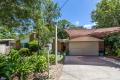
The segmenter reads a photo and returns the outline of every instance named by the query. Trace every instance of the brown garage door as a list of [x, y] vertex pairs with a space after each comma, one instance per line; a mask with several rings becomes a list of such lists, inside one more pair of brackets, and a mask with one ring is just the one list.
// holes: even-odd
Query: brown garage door
[[99, 51], [98, 42], [90, 42], [86, 41], [88, 42], [70, 42], [69, 45], [69, 54], [72, 55], [98, 55]]

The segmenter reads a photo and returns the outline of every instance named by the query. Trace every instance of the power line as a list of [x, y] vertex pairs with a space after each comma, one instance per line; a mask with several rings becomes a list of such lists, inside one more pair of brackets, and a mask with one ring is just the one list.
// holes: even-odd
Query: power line
[[60, 10], [62, 10], [69, 1], [70, 0], [66, 0], [61, 7]]

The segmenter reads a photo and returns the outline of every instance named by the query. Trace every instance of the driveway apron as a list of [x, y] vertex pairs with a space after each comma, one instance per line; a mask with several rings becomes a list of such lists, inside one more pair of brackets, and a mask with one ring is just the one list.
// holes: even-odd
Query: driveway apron
[[120, 66], [104, 60], [102, 59], [100, 58], [102, 57], [90, 56], [66, 56], [65, 61], [65, 63], [63, 67], [63, 71], [61, 76], [59, 80], [120, 80]]

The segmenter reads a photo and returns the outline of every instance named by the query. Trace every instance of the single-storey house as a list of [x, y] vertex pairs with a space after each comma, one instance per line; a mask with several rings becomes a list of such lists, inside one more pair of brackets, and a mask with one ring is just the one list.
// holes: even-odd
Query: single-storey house
[[65, 29], [65, 30], [67, 33], [69, 37], [69, 40], [63, 44], [65, 45], [63, 46], [66, 46], [66, 51], [70, 52], [69, 53], [69, 55], [76, 55], [74, 56], [83, 55], [95, 55], [95, 56], [99, 55], [103, 55], [105, 50], [104, 47], [104, 42], [103, 38], [108, 35], [112, 33], [119, 32], [120, 32], [120, 27], [111, 27], [113, 28], [108, 28], [92, 29]]

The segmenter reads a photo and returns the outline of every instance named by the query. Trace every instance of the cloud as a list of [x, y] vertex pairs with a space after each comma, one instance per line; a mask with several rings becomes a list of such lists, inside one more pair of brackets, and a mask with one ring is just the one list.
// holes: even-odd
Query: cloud
[[81, 25], [80, 24], [80, 21], [76, 21], [75, 24], [77, 26]]
[[90, 29], [97, 24], [93, 23], [92, 24], [88, 24], [84, 25], [84, 28]]

